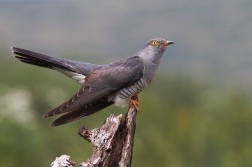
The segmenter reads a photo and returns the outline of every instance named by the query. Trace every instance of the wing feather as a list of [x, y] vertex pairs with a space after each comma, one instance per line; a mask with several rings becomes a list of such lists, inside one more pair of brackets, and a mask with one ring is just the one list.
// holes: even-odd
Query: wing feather
[[50, 111], [44, 114], [43, 117], [50, 117], [55, 115], [78, 110], [83, 110], [83, 115], [85, 112], [85, 108], [87, 108], [87, 105], [90, 105], [114, 93], [122, 88], [129, 86], [133, 84], [142, 77], [143, 73], [143, 69], [144, 69], [142, 60], [138, 56], [134, 56], [126, 59], [123, 59], [107, 65], [98, 67], [92, 70], [89, 74], [85, 79], [85, 83], [75, 95], [69, 100]]
[[50, 124], [50, 127], [53, 127], [68, 123], [75, 121], [76, 121], [94, 113], [103, 109], [113, 104], [113, 102], [109, 102], [105, 100], [101, 100], [99, 101], [98, 101], [94, 104], [85, 108], [85, 112], [84, 113], [82, 109], [77, 110], [67, 113], [64, 115], [60, 117]]

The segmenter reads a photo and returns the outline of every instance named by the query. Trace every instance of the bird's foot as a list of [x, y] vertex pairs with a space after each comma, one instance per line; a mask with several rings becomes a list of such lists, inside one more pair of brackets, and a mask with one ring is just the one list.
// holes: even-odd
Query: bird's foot
[[133, 106], [131, 105], [133, 105], [139, 115], [139, 111], [138, 106], [139, 104], [138, 100], [139, 102], [139, 96], [137, 95], [133, 97], [130, 99], [128, 110]]

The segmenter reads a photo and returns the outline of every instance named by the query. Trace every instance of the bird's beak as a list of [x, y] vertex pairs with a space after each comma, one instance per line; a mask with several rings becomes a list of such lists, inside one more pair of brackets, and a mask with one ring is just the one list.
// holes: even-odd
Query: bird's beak
[[167, 46], [171, 44], [175, 44], [174, 43], [173, 41], [166, 41], [162, 44], [165, 46]]

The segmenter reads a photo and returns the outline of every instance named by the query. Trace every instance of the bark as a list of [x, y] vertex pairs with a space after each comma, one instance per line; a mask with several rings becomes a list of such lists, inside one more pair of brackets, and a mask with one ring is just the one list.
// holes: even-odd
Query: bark
[[71, 157], [67, 155], [63, 155], [58, 158], [57, 156], [54, 162], [52, 162], [51, 167], [74, 167], [75, 163], [75, 162], [69, 160], [70, 158]]
[[[87, 161], [80, 164], [80, 167], [129, 167], [131, 166], [133, 150], [133, 143], [136, 126], [136, 118], [137, 112], [133, 105], [129, 110], [124, 118], [120, 115], [116, 117], [112, 115], [106, 119], [102, 127], [93, 129], [91, 130], [84, 126], [79, 129], [78, 134], [86, 140], [92, 144], [93, 148], [91, 157]], [[63, 166], [66, 167], [70, 167], [73, 163], [70, 164], [70, 166]], [[57, 160], [56, 159], [53, 163]], [[68, 160], [69, 162], [69, 157]]]

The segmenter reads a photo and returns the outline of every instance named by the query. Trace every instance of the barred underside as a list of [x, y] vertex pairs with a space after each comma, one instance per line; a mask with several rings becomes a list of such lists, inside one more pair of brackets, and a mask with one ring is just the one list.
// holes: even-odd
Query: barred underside
[[148, 85], [145, 79], [143, 77], [140, 79], [139, 80], [129, 87], [124, 88], [119, 91], [118, 94], [119, 92], [119, 97], [125, 99], [129, 99], [134, 96], [138, 94], [145, 89]]
[[115, 102], [115, 105], [118, 106], [124, 107], [128, 105], [129, 102], [132, 97], [138, 94], [145, 89], [148, 85], [148, 84], [144, 78], [143, 77], [140, 79], [132, 85], [128, 87], [124, 88], [120, 90], [116, 93], [112, 95], [111, 94], [108, 98], [109, 103], [111, 101]]

